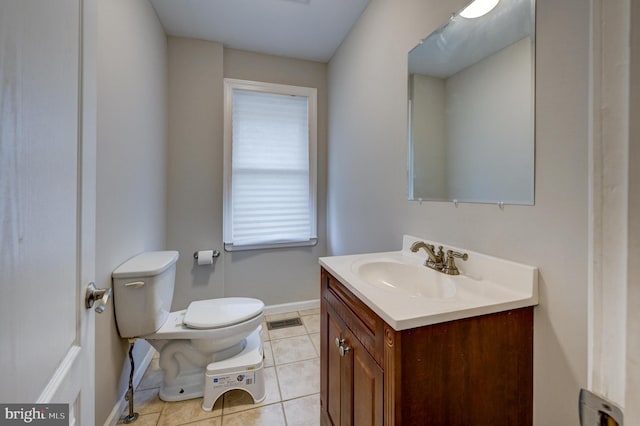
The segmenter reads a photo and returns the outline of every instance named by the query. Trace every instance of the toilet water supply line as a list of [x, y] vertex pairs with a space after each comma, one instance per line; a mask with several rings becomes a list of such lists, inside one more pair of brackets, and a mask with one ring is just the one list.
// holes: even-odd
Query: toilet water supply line
[[135, 422], [138, 418], [138, 413], [134, 411], [134, 390], [133, 386], [134, 366], [133, 350], [136, 339], [129, 339], [129, 349], [128, 353], [129, 355], [131, 368], [130, 372], [129, 381], [129, 386], [127, 391], [125, 395], [125, 399], [129, 404], [129, 413], [123, 420], [124, 423], [127, 424]]

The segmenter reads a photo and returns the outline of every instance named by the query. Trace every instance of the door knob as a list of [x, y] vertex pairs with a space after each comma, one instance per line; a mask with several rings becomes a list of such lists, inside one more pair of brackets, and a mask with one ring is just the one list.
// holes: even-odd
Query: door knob
[[87, 286], [86, 294], [85, 299], [85, 305], [86, 309], [91, 309], [96, 301], [97, 305], [95, 309], [96, 313], [102, 313], [105, 309], [108, 301], [112, 293], [112, 288], [102, 289], [98, 289], [92, 281]]
[[345, 340], [345, 339], [340, 338], [336, 337], [335, 340], [335, 344], [337, 347], [341, 347], [344, 344]]

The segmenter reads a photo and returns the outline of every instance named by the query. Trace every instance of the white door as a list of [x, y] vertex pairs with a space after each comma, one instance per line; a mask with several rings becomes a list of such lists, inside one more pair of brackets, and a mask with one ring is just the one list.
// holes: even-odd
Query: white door
[[70, 411], [67, 415], [69, 424], [94, 425], [94, 311], [84, 308], [85, 287], [94, 276], [95, 234], [95, 53], [96, 9], [94, 0], [0, 0], [0, 369], [0, 403], [69, 403]]

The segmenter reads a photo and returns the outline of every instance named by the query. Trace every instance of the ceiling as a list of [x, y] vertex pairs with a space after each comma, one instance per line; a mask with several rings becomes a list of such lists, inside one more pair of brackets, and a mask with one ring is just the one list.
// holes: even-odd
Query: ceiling
[[501, 0], [493, 10], [480, 18], [472, 19], [466, 19], [457, 14], [441, 27], [428, 36], [422, 43], [411, 51], [409, 55], [409, 72], [442, 78], [446, 78], [508, 46], [526, 37], [533, 37], [535, 29], [535, 9], [533, 0]]
[[150, 0], [167, 34], [177, 36], [221, 42], [226, 47], [268, 54], [324, 62], [328, 62], [368, 4], [369, 0]]

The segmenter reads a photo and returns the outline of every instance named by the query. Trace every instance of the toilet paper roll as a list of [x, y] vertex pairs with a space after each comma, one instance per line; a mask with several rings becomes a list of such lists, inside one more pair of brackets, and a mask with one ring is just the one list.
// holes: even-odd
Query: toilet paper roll
[[198, 257], [197, 260], [197, 264], [200, 265], [211, 265], [213, 262], [213, 250], [202, 250], [197, 252]]

